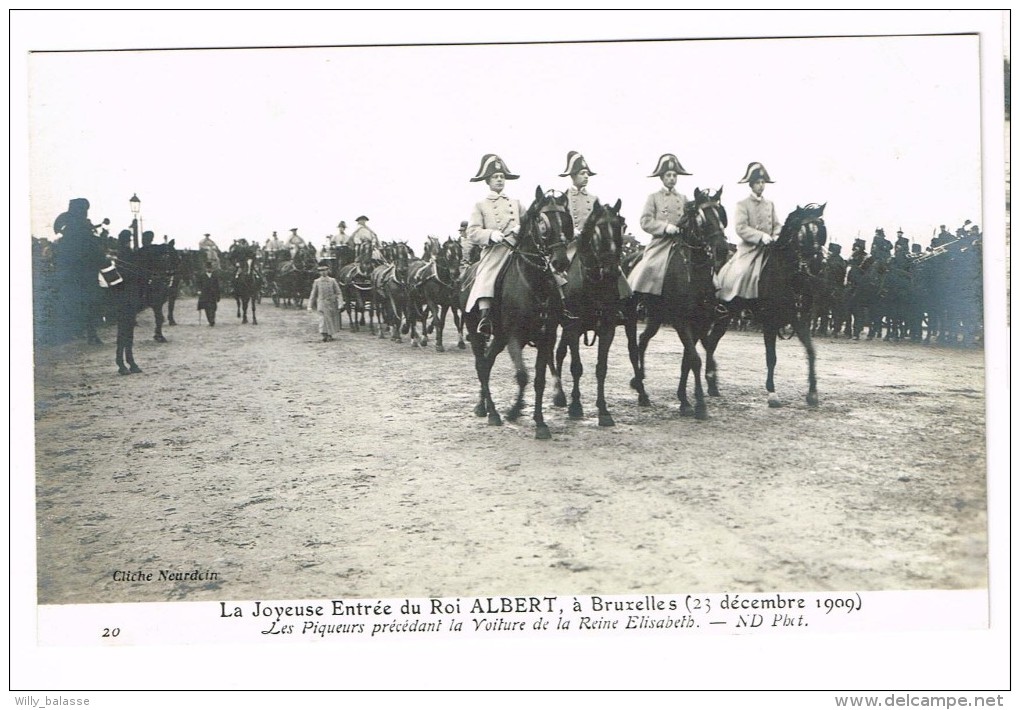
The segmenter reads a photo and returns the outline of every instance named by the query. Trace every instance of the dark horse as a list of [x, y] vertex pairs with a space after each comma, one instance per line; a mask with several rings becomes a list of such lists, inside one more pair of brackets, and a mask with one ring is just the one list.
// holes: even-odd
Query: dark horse
[[[518, 389], [517, 398], [506, 416], [511, 421], [518, 419], [524, 406], [523, 395], [529, 378], [523, 359], [523, 348], [530, 343], [536, 348], [534, 417], [537, 439], [548, 439], [552, 437], [543, 417], [542, 407], [546, 370], [551, 365], [561, 307], [557, 289], [547, 267], [549, 260], [557, 271], [567, 268], [566, 235], [573, 235], [573, 226], [566, 205], [566, 195], [552, 191], [544, 193], [539, 185], [535, 192], [535, 200], [522, 217], [518, 238], [496, 283], [493, 304], [493, 335], [489, 343], [476, 331], [480, 318], [476, 307], [464, 315], [466, 321], [480, 387], [479, 401], [474, 410], [477, 416], [487, 416], [489, 425], [500, 425], [502, 421], [491, 396], [489, 379], [496, 358], [506, 347], [514, 364]], [[461, 309], [466, 309], [471, 283], [467, 279], [461, 288]]]
[[142, 257], [140, 266], [143, 271], [144, 283], [144, 304], [152, 309], [155, 323], [154, 340], [158, 342], [167, 342], [162, 331], [164, 320], [163, 308], [176, 284], [179, 258], [175, 248], [175, 239], [162, 244], [153, 244], [138, 251]]
[[820, 291], [824, 288], [822, 248], [826, 240], [826, 230], [822, 216], [825, 205], [809, 204], [803, 207], [799, 206], [789, 214], [776, 241], [765, 247], [767, 251], [758, 286], [759, 297], [749, 302], [754, 317], [762, 326], [766, 352], [768, 403], [770, 407], [782, 406], [774, 388], [774, 372], [777, 360], [776, 341], [780, 331], [786, 326], [791, 326], [803, 345], [807, 356], [809, 389], [806, 402], [812, 407], [818, 404], [815, 368], [815, 351], [811, 334], [811, 328]]
[[[681, 415], [705, 419], [707, 412], [701, 380], [701, 359], [697, 351], [697, 343], [701, 341], [706, 351], [706, 372], [710, 393], [714, 394], [715, 372], [714, 350], [726, 328], [719, 321], [713, 276], [729, 254], [724, 231], [727, 221], [725, 209], [720, 202], [722, 191], [721, 187], [716, 193], [696, 188], [694, 200], [686, 203], [669, 256], [661, 295], [635, 294], [628, 303], [625, 325], [629, 354], [634, 373], [630, 384], [638, 393], [640, 406], [649, 406], [650, 402], [643, 384], [645, 376], [645, 355], [649, 343], [663, 323], [675, 329], [683, 345], [681, 376], [677, 391]], [[637, 337], [638, 304], [642, 299], [647, 319], [645, 330]], [[692, 371], [695, 379], [695, 402], [693, 409], [687, 395], [687, 378]]]
[[613, 207], [604, 206], [597, 200], [577, 240], [577, 251], [568, 273], [567, 299], [577, 319], [564, 322], [555, 359], [556, 378], [554, 404], [565, 407], [567, 403], [562, 387], [562, 367], [568, 348], [571, 354], [571, 371], [573, 386], [568, 414], [571, 419], [583, 419], [583, 410], [580, 400], [579, 380], [583, 373], [583, 367], [580, 357], [580, 343], [582, 335], [594, 331], [598, 347], [596, 371], [598, 420], [600, 426], [611, 426], [615, 424], [605, 401], [605, 380], [608, 368], [608, 356], [616, 331], [619, 299], [618, 284], [623, 246], [624, 219], [620, 215], [622, 202], [618, 200]]
[[[427, 346], [427, 332], [436, 331], [436, 352], [444, 352], [443, 332], [448, 311], [452, 311], [458, 334], [458, 348], [466, 349], [463, 333], [463, 320], [461, 315], [459, 294], [462, 247], [458, 240], [449, 237], [442, 245], [434, 244], [430, 251], [434, 260], [427, 262], [419, 262], [418, 267], [412, 267], [409, 276], [413, 306], [421, 320], [422, 334], [420, 345]], [[431, 315], [431, 324], [427, 322]]]
[[344, 294], [345, 306], [352, 332], [358, 332], [361, 326], [365, 326], [365, 314], [368, 310], [370, 332], [375, 335], [375, 324], [372, 294], [372, 271], [374, 267], [372, 258], [373, 246], [370, 242], [366, 241], [357, 245], [352, 262], [344, 265], [338, 271], [337, 279]]
[[241, 255], [235, 267], [233, 282], [233, 292], [237, 307], [237, 317], [242, 319], [242, 324], [248, 323], [248, 308], [250, 303], [252, 325], [257, 325], [256, 304], [262, 287], [262, 276], [256, 264], [256, 251], [253, 247], [249, 252]]
[[410, 305], [408, 290], [408, 277], [413, 253], [405, 242], [397, 242], [388, 246], [387, 250], [392, 262], [375, 267], [372, 274], [373, 292], [376, 314], [380, 323], [380, 338], [385, 338], [387, 326], [391, 332], [390, 339], [394, 342], [402, 342], [401, 334], [410, 332], [412, 344], [417, 345], [416, 321]]

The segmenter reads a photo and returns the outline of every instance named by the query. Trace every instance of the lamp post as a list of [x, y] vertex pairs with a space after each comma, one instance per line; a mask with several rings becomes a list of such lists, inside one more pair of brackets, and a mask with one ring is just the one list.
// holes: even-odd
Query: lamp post
[[133, 215], [132, 230], [133, 228], [133, 248], [136, 252], [139, 248], [139, 243], [140, 225], [139, 220], [140, 206], [141, 202], [136, 193], [135, 193], [129, 201], [131, 211]]

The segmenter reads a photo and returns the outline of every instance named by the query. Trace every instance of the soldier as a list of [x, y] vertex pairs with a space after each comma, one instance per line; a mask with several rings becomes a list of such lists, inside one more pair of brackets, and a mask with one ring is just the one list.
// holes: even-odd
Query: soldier
[[883, 228], [876, 228], [875, 234], [872, 241], [870, 253], [877, 261], [886, 262], [891, 258], [893, 247], [892, 243], [887, 239]]
[[641, 228], [652, 236], [652, 240], [628, 277], [628, 284], [634, 292], [661, 295], [666, 268], [674, 242], [668, 238], [679, 233], [678, 225], [688, 198], [674, 190], [679, 175], [690, 176], [684, 169], [674, 154], [663, 154], [659, 159], [655, 169], [650, 177], [658, 177], [664, 186], [647, 198], [640, 219]]
[[[578, 151], [570, 151], [567, 155], [566, 169], [559, 177], [570, 177], [572, 185], [567, 189], [568, 207], [573, 222], [575, 239], [579, 236], [598, 199], [595, 195], [589, 193], [587, 187], [590, 177], [596, 175], [591, 170], [583, 156]], [[625, 277], [621, 273], [618, 280], [619, 299], [623, 300], [629, 298], [632, 291]], [[567, 252], [568, 259], [572, 262], [578, 245], [573, 241], [568, 245]], [[618, 312], [618, 317], [622, 320], [623, 314]]]
[[[467, 237], [471, 244], [482, 247], [482, 252], [468, 297], [465, 312], [470, 312], [477, 303], [480, 319], [476, 330], [486, 337], [492, 334], [490, 310], [495, 291], [495, 281], [503, 265], [511, 253], [510, 246], [516, 244], [516, 238], [519, 232], [522, 209], [520, 202], [502, 194], [506, 180], [518, 180], [519, 176], [511, 173], [502, 159], [494, 154], [487, 154], [482, 157], [479, 169], [470, 182], [484, 181], [490, 190], [487, 198], [474, 206], [467, 229]], [[556, 279], [562, 299], [562, 279]], [[564, 308], [564, 316], [574, 317]]]
[[459, 233], [459, 241], [461, 246], [462, 256], [461, 265], [462, 271], [478, 260], [480, 249], [468, 240], [467, 235], [468, 221], [465, 220], [460, 222], [458, 233]]
[[733, 255], [720, 270], [716, 277], [716, 284], [719, 291], [718, 298], [724, 302], [731, 302], [734, 298], [749, 299], [758, 299], [758, 282], [764, 261], [764, 247], [773, 242], [782, 228], [773, 203], [762, 196], [766, 183], [773, 183], [765, 167], [759, 161], [748, 164], [744, 177], [738, 183], [748, 183], [752, 194], [737, 204], [735, 215], [735, 230], [740, 240]]
[[940, 225], [940, 233], [933, 238], [930, 245], [930, 249], [946, 244], [954, 240], [953, 236], [946, 228], [946, 224]]
[[[827, 278], [827, 283], [830, 288], [831, 294], [829, 300], [829, 306], [834, 337], [838, 336], [843, 323], [847, 322], [847, 334], [850, 335], [844, 291], [847, 271], [847, 262], [841, 255], [841, 245], [831, 241], [828, 246], [828, 252], [825, 263]], [[824, 320], [822, 331], [826, 330]]]

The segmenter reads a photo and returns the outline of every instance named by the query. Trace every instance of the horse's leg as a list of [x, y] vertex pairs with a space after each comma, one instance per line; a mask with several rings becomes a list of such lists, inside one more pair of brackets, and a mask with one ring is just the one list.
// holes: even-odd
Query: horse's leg
[[806, 400], [809, 406], [818, 406], [818, 400], [815, 365], [816, 353], [810, 331], [802, 322], [796, 328], [797, 335], [804, 347], [808, 363], [808, 377], [809, 389]]
[[580, 380], [583, 375], [583, 365], [580, 354], [580, 345], [581, 333], [577, 330], [572, 332], [568, 342], [570, 351], [571, 361], [572, 388], [570, 405], [568, 409], [568, 418], [575, 420], [579, 420], [584, 418], [583, 408], [581, 404]]
[[[518, 392], [513, 404], [506, 414], [507, 421], [517, 421], [524, 407], [524, 391], [528, 383], [528, 375], [523, 358], [523, 345], [517, 336], [513, 336], [508, 339], [506, 347], [508, 353], [513, 363], [515, 371], [515, 377], [518, 387]], [[541, 366], [546, 367], [544, 361]]]
[[257, 325], [256, 310], [256, 304], [257, 298], [253, 293], [250, 297], [251, 312], [252, 316], [252, 325]]
[[167, 302], [167, 326], [176, 326], [176, 322], [174, 318], [174, 312], [176, 296], [172, 290]]
[[154, 315], [155, 327], [154, 340], [157, 342], [167, 342], [162, 332], [162, 326], [164, 322], [164, 318], [162, 310], [162, 303], [157, 306], [153, 306], [152, 309]]
[[705, 379], [709, 396], [716, 397], [720, 396], [718, 385], [717, 365], [714, 355], [718, 345], [728, 328], [729, 322], [728, 318], [713, 322], [702, 341], [706, 351], [705, 368]]
[[495, 426], [502, 425], [502, 420], [491, 397], [490, 383], [491, 371], [497, 356], [507, 345], [506, 336], [496, 335], [487, 347], [485, 338], [477, 337], [472, 338], [472, 346], [476, 354], [476, 370], [478, 374], [481, 387], [480, 398], [484, 408], [480, 416], [488, 415], [488, 424]]
[[458, 349], [465, 349], [466, 345], [463, 331], [464, 325], [465, 315], [458, 305], [455, 303], [451, 307], [454, 319], [455, 326], [458, 332]]
[[763, 332], [766, 354], [767, 375], [766, 384], [766, 389], [768, 393], [768, 406], [773, 408], [781, 406], [781, 402], [775, 392], [774, 381], [774, 373], [777, 360], [776, 348], [776, 344], [779, 327], [771, 322], [763, 323]]
[[684, 342], [685, 357], [689, 349], [690, 355], [687, 359], [687, 367], [689, 372], [693, 372], [695, 388], [695, 400], [694, 415], [697, 420], [706, 420], [708, 416], [701, 376], [702, 372], [702, 361], [697, 349], [700, 333], [704, 332], [702, 325], [695, 322], [696, 315], [692, 319], [688, 319], [684, 326], [681, 338]]
[[658, 331], [662, 323], [660, 310], [654, 307], [649, 309], [645, 329], [636, 340], [636, 344], [631, 349], [631, 360], [634, 371], [634, 376], [629, 385], [638, 392], [638, 406], [650, 406], [650, 400], [645, 390], [643, 383], [645, 376], [645, 354], [650, 341]]
[[535, 438], [541, 440], [549, 440], [551, 436], [548, 425], [544, 422], [543, 407], [543, 401], [545, 385], [546, 369], [552, 361], [553, 353], [553, 348], [555, 344], [555, 326], [551, 333], [542, 337], [542, 342], [536, 343], [537, 350], [534, 385], [535, 398], [533, 418], [536, 427]]
[[445, 323], [449, 307], [446, 303], [439, 304], [437, 301], [435, 305], [438, 312], [438, 321], [435, 310], [432, 311], [433, 317], [433, 323], [435, 328], [436, 348], [436, 352], [445, 352], [442, 340]]
[[[237, 315], [238, 319], [242, 317], [242, 300], [239, 295], [235, 295], [235, 299]], [[246, 320], [242, 322], [247, 322]]]
[[124, 357], [127, 339], [126, 334], [125, 320], [122, 316], [118, 321], [117, 327], [116, 350], [115, 361], [118, 367], [118, 371], [122, 375], [130, 374], [125, 362]]
[[615, 312], [611, 314], [604, 314], [602, 323], [598, 334], [598, 358], [596, 367], [597, 389], [596, 405], [598, 409], [598, 425], [605, 427], [614, 426], [615, 422], [608, 408], [605, 396], [605, 382], [608, 370], [608, 358], [610, 349], [616, 333]]
[[567, 403], [566, 397], [562, 387], [562, 366], [569, 346], [568, 339], [570, 338], [569, 331], [565, 328], [562, 333], [557, 344], [554, 357], [551, 362], [551, 368], [554, 374], [554, 385], [555, 393], [553, 399], [554, 405], [558, 407], [565, 407]]

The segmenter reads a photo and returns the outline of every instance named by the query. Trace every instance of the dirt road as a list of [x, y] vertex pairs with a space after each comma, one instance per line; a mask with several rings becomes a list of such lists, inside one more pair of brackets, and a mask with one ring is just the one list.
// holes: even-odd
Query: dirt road
[[[117, 376], [110, 329], [102, 347], [73, 344], [37, 351], [35, 376], [39, 598], [41, 604], [180, 600], [346, 598], [512, 594], [620, 594], [642, 592], [964, 589], [987, 586], [984, 427], [984, 357], [981, 351], [878, 342], [822, 341], [819, 345], [819, 408], [807, 408], [804, 354], [797, 341], [780, 342], [777, 387], [787, 406], [773, 410], [765, 407], [763, 346], [757, 333], [728, 333], [718, 352], [723, 397], [710, 400], [708, 422], [678, 417], [675, 395], [681, 347], [674, 334], [662, 330], [648, 354], [650, 408], [639, 408], [628, 384], [630, 373], [622, 327], [612, 350], [607, 394], [618, 426], [600, 429], [594, 417], [594, 349], [585, 350], [584, 421], [568, 421], [564, 409], [546, 409], [554, 440], [536, 442], [530, 418], [493, 428], [471, 414], [478, 390], [470, 350], [457, 350], [449, 324], [443, 353], [344, 329], [333, 343], [321, 343], [312, 314], [262, 303], [258, 326], [241, 325], [225, 300], [215, 329], [199, 324], [193, 300], [185, 300], [165, 345], [151, 341], [151, 314], [141, 315], [135, 355], [144, 374]], [[205, 578], [149, 582], [117, 581], [116, 572], [202, 572]], [[505, 354], [494, 371], [495, 397], [504, 409], [516, 388]]]

